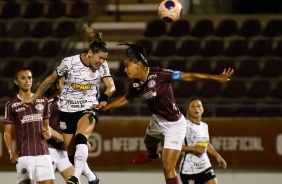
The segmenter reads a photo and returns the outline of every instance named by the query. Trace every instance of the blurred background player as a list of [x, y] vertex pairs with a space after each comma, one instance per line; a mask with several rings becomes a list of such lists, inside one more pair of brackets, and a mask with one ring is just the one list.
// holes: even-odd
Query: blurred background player
[[[46, 139], [50, 138], [51, 134], [51, 131], [49, 127], [49, 115], [48, 99], [41, 97], [37, 98], [34, 103], [27, 106], [22, 106], [21, 101], [32, 97], [31, 89], [33, 80], [31, 71], [26, 68], [21, 68], [16, 73], [14, 80], [18, 94], [5, 104], [4, 133], [4, 139], [10, 155], [10, 159], [13, 164], [16, 164], [17, 174], [17, 183], [22, 184], [33, 184], [36, 178], [37, 183], [48, 184], [55, 184], [55, 179], [52, 167], [51, 155], [50, 156]], [[15, 127], [15, 132], [16, 138], [17, 148], [15, 151], [12, 145], [12, 139], [11, 134], [13, 126]]]
[[[115, 86], [106, 60], [108, 55], [108, 50], [105, 43], [101, 40], [102, 34], [85, 25], [82, 29], [82, 33], [90, 38], [94, 39], [94, 41], [90, 43], [88, 52], [64, 58], [61, 63], [52, 74], [47, 77], [38, 88], [33, 97], [25, 100], [21, 103], [28, 104], [33, 103], [38, 97], [42, 96], [45, 92], [59, 77], [64, 76], [66, 77], [65, 86], [60, 97], [60, 113], [59, 115], [60, 127], [63, 133], [64, 144], [71, 161], [74, 160], [75, 172], [73, 176], [67, 180], [67, 184], [76, 184], [82, 173], [85, 167], [88, 167], [87, 161], [88, 155], [88, 147], [87, 145], [88, 139], [99, 119], [99, 109], [105, 107], [107, 104], [108, 97], [112, 96], [115, 91]], [[99, 97], [99, 85], [101, 80], [105, 83], [106, 89], [104, 93]]]
[[[63, 139], [62, 132], [59, 125], [59, 121], [58, 117], [59, 113], [59, 99], [60, 95], [64, 88], [65, 80], [65, 76], [58, 78], [58, 80], [45, 92], [44, 96], [48, 98], [49, 99], [50, 115], [49, 122], [50, 126], [52, 129], [52, 137], [49, 139], [47, 141], [52, 161], [54, 172], [57, 168], [58, 169], [60, 173], [65, 180], [66, 182], [74, 173], [74, 169], [73, 165], [69, 160], [65, 147], [63, 143]], [[83, 172], [82, 174], [86, 176], [90, 184], [91, 184], [91, 182], [95, 184], [99, 183], [99, 178], [91, 171], [89, 167], [85, 167]]]
[[201, 120], [204, 109], [202, 103], [199, 99], [191, 99], [188, 103], [187, 111], [186, 116], [187, 127], [187, 131], [183, 146], [182, 147], [182, 152], [183, 156], [181, 160], [179, 169], [180, 175], [181, 180], [183, 184], [191, 184], [189, 183], [198, 184], [218, 184], [217, 179], [209, 159], [207, 152], [216, 158], [219, 165], [225, 169], [228, 167], [225, 161], [220, 155], [213, 147], [209, 140], [208, 125]]
[[[224, 70], [221, 74], [217, 75], [204, 74], [200, 73], [190, 73], [161, 68], [149, 67], [148, 61], [145, 58], [146, 53], [144, 48], [138, 44], [132, 44], [125, 42], [118, 44], [128, 46], [124, 61], [125, 71], [129, 79], [133, 79], [130, 85], [127, 94], [108, 104], [103, 110], [120, 107], [132, 102], [134, 98], [139, 97], [146, 101], [148, 107], [153, 115], [146, 131], [145, 140], [144, 140], [148, 153], [139, 155], [132, 161], [136, 164], [141, 164], [153, 160], [159, 159], [161, 156], [158, 152], [159, 143], [164, 139], [164, 145], [162, 153], [162, 160], [163, 168], [166, 184], [178, 184], [178, 178], [175, 171], [175, 167], [181, 151], [183, 141], [186, 133], [187, 125], [184, 117], [177, 106], [173, 93], [171, 82], [180, 80], [189, 82], [196, 80], [214, 80], [220, 82], [227, 82], [233, 73], [233, 69]], [[190, 89], [182, 89], [186, 91]]]

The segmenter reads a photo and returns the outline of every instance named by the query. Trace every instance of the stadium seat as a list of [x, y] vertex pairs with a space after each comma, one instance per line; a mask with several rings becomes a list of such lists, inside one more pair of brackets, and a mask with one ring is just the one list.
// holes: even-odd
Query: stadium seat
[[15, 56], [20, 58], [21, 57], [27, 58], [29, 57], [33, 57], [38, 55], [38, 43], [39, 42], [30, 40], [26, 40], [22, 42], [21, 43], [18, 49], [19, 50], [16, 50]]
[[190, 32], [190, 25], [188, 21], [188, 20], [181, 19], [172, 23], [170, 28], [167, 34], [168, 34], [168, 36], [174, 37], [178, 38], [176, 37], [182, 37], [188, 35]]
[[225, 19], [221, 21], [216, 29], [215, 28], [214, 34], [215, 36], [222, 37], [227, 37], [231, 36], [236, 35], [238, 30], [238, 26], [236, 20], [232, 19]]
[[230, 57], [238, 57], [246, 55], [248, 52], [248, 41], [244, 39], [232, 39], [234, 40], [230, 40], [228, 45], [224, 52], [224, 55]]
[[271, 86], [269, 81], [265, 80], [258, 80], [253, 82], [252, 83], [250, 88], [247, 92], [247, 95], [245, 95], [249, 98], [264, 98], [270, 96], [271, 96]]
[[186, 65], [187, 61], [186, 60], [176, 59], [172, 59], [171, 61], [170, 59], [166, 68], [174, 70], [183, 71], [183, 72], [187, 71], [187, 69]]
[[89, 4], [86, 2], [78, 1], [76, 1], [72, 3], [70, 9], [69, 13], [70, 14], [66, 15], [72, 18], [81, 18], [87, 15], [89, 11]]
[[206, 57], [210, 57], [217, 56], [223, 54], [224, 50], [224, 44], [223, 40], [219, 39], [212, 38], [214, 39], [210, 39], [206, 40], [205, 44], [201, 52], [201, 55]]
[[269, 102], [268, 104], [267, 102], [264, 106], [260, 108], [258, 113], [259, 115], [259, 117], [281, 117], [282, 112], [281, 105], [280, 103], [274, 102]]
[[198, 60], [193, 60], [190, 68], [188, 68], [189, 73], [190, 72], [203, 73], [210, 73], [211, 71], [211, 65], [209, 60], [203, 59], [196, 59]]
[[38, 56], [43, 57], [54, 57], [58, 55], [61, 51], [62, 47], [61, 49], [61, 41], [55, 40], [49, 40], [44, 42], [42, 47], [43, 48], [39, 49]]
[[152, 67], [158, 67], [162, 68], [163, 66], [163, 61], [160, 59], [148, 59], [147, 57], [148, 63], [149, 61], [149, 66]]
[[275, 86], [271, 93], [272, 95], [272, 97], [280, 99], [282, 99], [282, 82], [280, 79], [279, 81], [275, 82]]
[[40, 77], [42, 77], [48, 73], [48, 67], [46, 61], [42, 60], [38, 60], [36, 59], [30, 62], [29, 63], [27, 67], [30, 69], [31, 69], [33, 77], [35, 78]]
[[159, 40], [158, 40], [156, 48], [153, 52], [154, 57], [155, 56], [162, 57], [166, 57], [174, 55], [176, 51], [176, 44], [175, 40], [169, 39], [161, 39]]
[[1, 72], [0, 73], [1, 76], [4, 77], [11, 78], [9, 77], [14, 77], [15, 74], [18, 69], [24, 66], [24, 63], [22, 61], [18, 60], [7, 60], [9, 61], [5, 62], [4, 67], [3, 67]]
[[202, 84], [199, 90], [198, 89], [198, 94], [200, 98], [214, 98], [221, 95], [221, 83], [220, 83], [216, 81], [202, 81], [201, 84]]
[[253, 41], [253, 45], [250, 48], [248, 52], [248, 55], [252, 56], [257, 57], [267, 56], [272, 54], [272, 41], [269, 39], [257, 39]]
[[15, 18], [19, 16], [20, 16], [20, 4], [19, 4], [15, 2], [7, 2], [3, 4], [2, 10], [0, 16], [0, 18], [6, 19], [10, 19]]
[[224, 69], [232, 68], [233, 69], [236, 71], [235, 73], [237, 72], [237, 68], [235, 66], [235, 62], [237, 62], [231, 59], [219, 59], [218, 61], [217, 59], [214, 69], [212, 70], [213, 72], [213, 74], [218, 74], [222, 73]]
[[76, 31], [76, 26], [74, 21], [66, 20], [64, 21], [60, 21], [55, 29], [54, 28], [53, 36], [59, 38], [64, 38], [74, 35]]
[[233, 113], [233, 116], [238, 117], [257, 117], [258, 115], [258, 110], [257, 108], [254, 104], [250, 103], [241, 103], [240, 106], [235, 109]]
[[51, 2], [48, 6], [47, 13], [46, 11], [45, 17], [48, 18], [60, 18], [66, 16], [66, 3], [62, 2]]
[[189, 98], [197, 95], [197, 86], [196, 82], [187, 82], [183, 81], [177, 82], [176, 81], [173, 83], [178, 83], [178, 84], [175, 89], [174, 92], [175, 97], [178, 98]]
[[183, 40], [179, 48], [176, 52], [178, 56], [185, 57], [195, 56], [200, 54], [201, 49], [201, 45], [199, 40], [197, 39], [189, 39], [191, 38]]
[[263, 63], [265, 63], [263, 68], [261, 69], [260, 74], [261, 77], [277, 77], [282, 75], [281, 73], [282, 63], [282, 59], [268, 59]]
[[247, 91], [246, 90], [246, 86], [245, 81], [235, 80], [231, 80], [227, 83], [225, 83], [226, 87], [227, 88], [224, 88], [222, 92], [222, 96], [226, 98], [239, 98], [245, 96]]
[[201, 38], [211, 35], [215, 34], [214, 33], [214, 28], [213, 21], [209, 19], [201, 19], [203, 20], [199, 20], [194, 24], [196, 25], [192, 28], [191, 33], [191, 35], [195, 37], [199, 37]]
[[15, 46], [13, 41], [2, 40], [4, 41], [0, 41], [0, 58], [2, 58], [11, 57], [15, 52]]
[[164, 21], [157, 19], [155, 20], [153, 20], [147, 23], [144, 34], [144, 36], [149, 37], [158, 37], [163, 35], [166, 34], [166, 23]]
[[31, 1], [31, 2], [28, 3], [26, 7], [23, 15], [21, 15], [25, 18], [33, 19], [38, 18], [43, 16], [44, 9], [44, 5], [43, 3]]
[[30, 26], [29, 22], [20, 20], [18, 21], [14, 21], [12, 24], [10, 29], [8, 30], [7, 35], [8, 36], [12, 38], [28, 37], [29, 36]]
[[262, 36], [269, 37], [273, 38], [271, 37], [281, 36], [282, 34], [282, 20], [280, 19], [273, 19], [269, 21], [268, 21], [265, 27], [262, 31]]
[[0, 22], [0, 37], [5, 37], [6, 36], [7, 26], [6, 28], [6, 23], [4, 22]]
[[241, 27], [240, 27], [238, 31], [238, 35], [243, 37], [248, 38], [256, 36], [261, 34], [261, 28], [262, 30], [261, 24], [259, 19], [248, 19], [244, 21]]
[[30, 32], [30, 36], [36, 38], [42, 38], [50, 36], [53, 36], [53, 25], [51, 21], [43, 21], [45, 20], [37, 22], [36, 22], [33, 28]]
[[240, 60], [240, 64], [239, 67], [234, 74], [235, 76], [244, 77], [252, 77], [257, 75], [258, 76], [260, 72], [260, 70], [259, 61], [255, 58], [253, 59], [244, 59]]
[[277, 44], [272, 50], [272, 55], [278, 57], [282, 57], [282, 40], [279, 40]]

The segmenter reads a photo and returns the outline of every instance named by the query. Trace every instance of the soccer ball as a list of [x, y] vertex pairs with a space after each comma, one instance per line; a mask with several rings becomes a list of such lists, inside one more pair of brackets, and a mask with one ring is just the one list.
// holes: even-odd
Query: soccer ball
[[179, 19], [181, 15], [182, 9], [182, 5], [177, 1], [179, 0], [163, 0], [160, 4], [159, 6], [158, 13], [161, 19], [165, 22], [166, 22], [170, 23]]

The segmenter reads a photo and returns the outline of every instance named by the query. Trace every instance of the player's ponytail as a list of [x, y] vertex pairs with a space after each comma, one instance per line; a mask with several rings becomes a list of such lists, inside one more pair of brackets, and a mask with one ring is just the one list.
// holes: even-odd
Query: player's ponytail
[[128, 46], [128, 48], [126, 50], [126, 54], [127, 56], [125, 57], [129, 57], [134, 60], [135, 58], [137, 61], [141, 61], [146, 67], [148, 66], [148, 62], [145, 57], [146, 55], [146, 51], [147, 49], [142, 46], [142, 45], [138, 43], [132, 44], [125, 41], [118, 43], [118, 46]]
[[93, 40], [93, 39], [95, 40], [91, 42], [89, 46], [89, 50], [90, 49], [95, 53], [102, 51], [103, 52], [108, 52], [108, 49], [106, 48], [106, 44], [102, 39], [103, 34], [100, 32], [96, 31], [90, 27], [86, 24], [84, 24], [80, 31], [82, 35], [87, 37]]

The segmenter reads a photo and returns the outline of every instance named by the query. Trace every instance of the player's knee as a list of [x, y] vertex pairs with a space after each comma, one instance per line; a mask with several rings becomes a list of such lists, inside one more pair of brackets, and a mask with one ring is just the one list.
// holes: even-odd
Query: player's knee
[[87, 138], [85, 137], [86, 136], [80, 133], [75, 136], [75, 141], [76, 145], [81, 144], [86, 144], [87, 146]]

